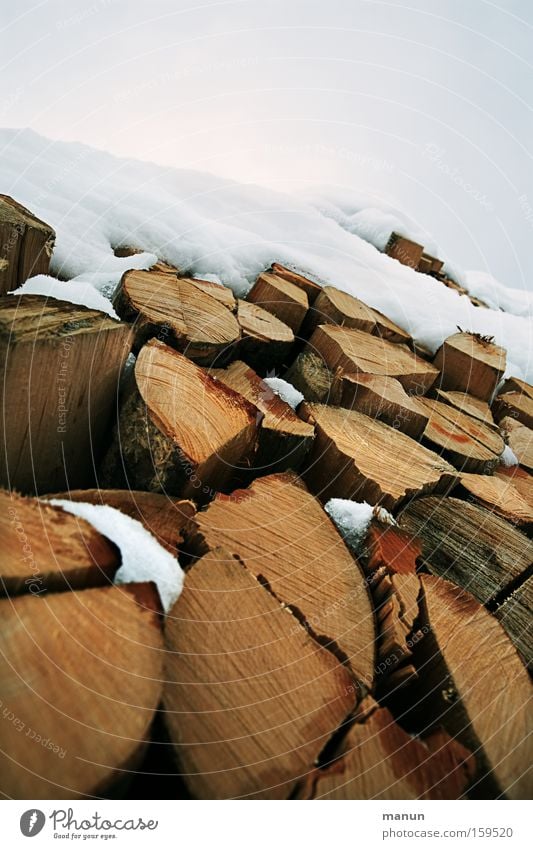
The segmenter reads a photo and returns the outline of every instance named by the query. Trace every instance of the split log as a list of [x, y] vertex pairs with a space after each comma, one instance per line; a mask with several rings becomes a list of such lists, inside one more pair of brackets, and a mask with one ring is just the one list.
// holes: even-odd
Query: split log
[[241, 331], [241, 338], [238, 348], [238, 356], [259, 373], [265, 374], [270, 370], [280, 367], [289, 359], [295, 340], [294, 335], [289, 326], [281, 321], [265, 309], [255, 304], [240, 299], [237, 306], [237, 318]]
[[394, 232], [393, 231], [385, 248], [385, 252], [392, 258], [414, 269], [417, 269], [423, 254], [424, 250], [423, 246]]
[[444, 498], [429, 497], [414, 500], [402, 511], [398, 519], [401, 528], [421, 540], [424, 565], [432, 574], [446, 578], [473, 594], [480, 603], [492, 605], [499, 597], [509, 593], [530, 569], [533, 558], [533, 542], [506, 521], [481, 507], [455, 498]]
[[472, 474], [462, 474], [460, 479], [462, 487], [477, 503], [512, 523], [518, 525], [530, 525], [533, 521], [533, 504], [527, 501], [513, 483], [513, 479], [509, 477], [502, 477]]
[[316, 282], [306, 277], [302, 274], [294, 270], [275, 262], [268, 271], [277, 276], [292, 283], [303, 290], [307, 294], [309, 304], [312, 304], [322, 289], [322, 286]]
[[475, 419], [448, 404], [426, 398], [420, 398], [417, 402], [430, 416], [424, 432], [424, 439], [443, 454], [459, 471], [488, 474], [498, 465], [505, 446], [502, 438], [498, 432], [486, 425], [480, 419]]
[[445, 391], [438, 388], [435, 392], [435, 398], [439, 401], [449, 405], [454, 408], [472, 417], [480, 420], [485, 424], [493, 428], [497, 427], [495, 424], [491, 409], [487, 402], [467, 393], [458, 391]]
[[329, 368], [333, 370], [339, 367], [348, 373], [364, 373], [397, 378], [408, 393], [423, 394], [431, 387], [438, 375], [438, 370], [431, 364], [419, 359], [405, 346], [392, 343], [359, 330], [338, 327], [331, 325], [320, 325], [315, 331], [310, 339], [308, 349], [321, 356]]
[[192, 501], [175, 499], [158, 493], [129, 490], [90, 489], [92, 490], [75, 490], [61, 494], [55, 494], [50, 497], [112, 507], [140, 522], [159, 541], [157, 542], [174, 555], [184, 542], [184, 532], [196, 511]]
[[414, 341], [410, 335], [401, 327], [376, 309], [372, 308], [372, 313], [376, 324], [372, 334], [390, 342], [407, 344], [414, 349], [415, 345]]
[[494, 616], [499, 620], [519, 652], [529, 670], [533, 673], [533, 627], [531, 615], [533, 608], [533, 577], [530, 577], [520, 586], [494, 611]]
[[125, 480], [128, 488], [163, 492], [174, 495], [204, 501], [229, 482], [235, 471], [235, 466], [249, 459], [255, 444], [258, 410], [240, 395], [209, 376], [207, 372], [173, 349], [156, 340], [151, 340], [141, 350], [134, 368], [134, 383], [123, 403], [111, 446], [102, 470], [102, 481], [110, 488], [123, 485]]
[[533, 477], [524, 470], [519, 465], [509, 467], [499, 466], [495, 471], [493, 477], [498, 478], [506, 482], [511, 482], [513, 487], [518, 491], [521, 496], [532, 509], [533, 507]]
[[349, 674], [332, 654], [317, 644], [289, 610], [276, 599], [233, 554], [218, 547], [202, 558], [187, 572], [183, 591], [167, 618], [165, 633], [167, 652], [163, 701], [165, 719], [186, 783], [195, 797], [206, 799], [235, 798], [287, 798], [297, 781], [311, 770], [323, 746], [355, 705], [354, 689]]
[[309, 308], [309, 303], [307, 295], [303, 289], [286, 279], [270, 273], [261, 273], [247, 295], [247, 300], [262, 307], [290, 327], [294, 334], [297, 334], [300, 328]]
[[506, 363], [506, 350], [494, 344], [492, 340], [473, 333], [459, 332], [447, 338], [435, 356], [434, 364], [441, 372], [440, 388], [447, 390], [455, 390], [468, 393], [482, 400], [490, 401], [505, 371]]
[[209, 373], [240, 394], [256, 407], [263, 416], [260, 423], [257, 450], [252, 460], [255, 471], [274, 473], [292, 469], [297, 470], [310, 449], [314, 436], [314, 428], [299, 418], [291, 407], [284, 401], [245, 363], [237, 361], [224, 370], [213, 369]]
[[307, 316], [304, 329], [306, 335], [310, 336], [318, 325], [330, 324], [358, 329], [371, 334], [376, 329], [376, 322], [371, 309], [361, 301], [351, 295], [332, 286], [325, 286], [317, 296]]
[[331, 393], [333, 377], [321, 356], [315, 353], [309, 347], [299, 354], [284, 376], [284, 379], [291, 383], [296, 389], [302, 393], [307, 401], [312, 401], [328, 403], [331, 399]]
[[529, 472], [533, 472], [533, 431], [510, 417], [505, 417], [499, 423], [500, 429], [518, 460], [519, 464]]
[[240, 334], [238, 322], [226, 304], [206, 291], [197, 281], [168, 274], [134, 270], [124, 273], [113, 300], [114, 307], [121, 318], [133, 322], [136, 350], [140, 349], [147, 340], [154, 337], [171, 345], [197, 363], [208, 365], [216, 362], [221, 364], [231, 356]]
[[422, 547], [420, 541], [415, 537], [407, 533], [396, 525], [383, 525], [380, 521], [372, 520], [365, 541], [365, 548], [367, 552], [366, 569], [369, 574], [382, 570], [391, 575], [404, 575], [415, 574], [417, 570], [417, 562], [422, 553]]
[[100, 460], [111, 415], [115, 404], [120, 375], [131, 345], [131, 332], [129, 327], [98, 311], [37, 295], [22, 295], [17, 297], [9, 296], [0, 299], [0, 360], [3, 365], [3, 404], [10, 414], [1, 416], [0, 431], [0, 484], [27, 493], [43, 493], [90, 485], [94, 480], [94, 465]]
[[237, 310], [237, 301], [231, 289], [219, 283], [190, 277], [189, 282], [194, 285], [197, 289], [214, 298], [233, 312]]
[[286, 473], [257, 479], [248, 489], [235, 491], [229, 496], [218, 495], [205, 511], [198, 513], [194, 521], [197, 530], [190, 542], [190, 549], [200, 555], [221, 545], [243, 559], [251, 572], [269, 587], [278, 599], [289, 607], [319, 641], [347, 663], [357, 679], [371, 688], [374, 669], [374, 621], [369, 591], [360, 566], [350, 553], [332, 522], [316, 499], [309, 494], [295, 475]]
[[48, 274], [50, 261], [55, 241], [55, 233], [53, 229], [11, 197], [0, 194], [0, 295], [3, 295], [23, 284], [28, 278], [41, 274]]
[[76, 589], [106, 584], [112, 579], [120, 564], [120, 556], [115, 546], [85, 521], [49, 504], [0, 490], [0, 546], [1, 554], [0, 579], [0, 594], [14, 595], [24, 593], [39, 595], [59, 590]]
[[469, 794], [485, 798], [529, 798], [531, 789], [528, 772], [533, 756], [532, 720], [529, 705], [531, 697], [531, 683], [514, 647], [498, 621], [492, 616], [467, 593], [448, 582], [431, 576], [423, 575], [422, 617], [424, 636], [417, 644], [416, 653], [418, 676], [414, 689], [420, 712], [426, 727], [435, 723], [442, 724], [450, 734], [476, 755], [477, 769]]
[[0, 601], [2, 623], [0, 661], [4, 718], [0, 726], [0, 789], [6, 797], [19, 799], [62, 799], [104, 795], [114, 781], [136, 767], [149, 735], [149, 729], [161, 695], [163, 641], [157, 608], [158, 598], [153, 584], [131, 584], [124, 587], [107, 587], [48, 595], [44, 598], [21, 597]]
[[315, 426], [315, 442], [306, 462], [305, 479], [312, 491], [324, 502], [333, 497], [348, 498], [380, 505], [391, 510], [412, 496], [437, 491], [446, 491], [456, 480], [456, 472], [445, 460], [397, 430], [356, 411], [305, 403], [298, 409], [302, 418]]
[[332, 397], [335, 403], [342, 407], [355, 410], [399, 430], [415, 439], [419, 438], [428, 424], [429, 415], [416, 399], [407, 395], [400, 382], [394, 378], [370, 374], [351, 374], [338, 369], [333, 378]]
[[533, 398], [528, 397], [526, 394], [518, 392], [509, 392], [497, 396], [492, 405], [492, 410], [495, 419], [498, 423], [507, 416], [529, 428], [533, 430]]
[[411, 663], [412, 651], [415, 642], [412, 637], [419, 614], [418, 600], [420, 593], [420, 583], [416, 573], [391, 573], [383, 566], [375, 575], [371, 587], [375, 605], [378, 624], [378, 654], [376, 668], [376, 683], [381, 694], [396, 687], [398, 668], [402, 666], [401, 682], [403, 686], [416, 672]]
[[511, 377], [506, 379], [501, 390], [501, 394], [506, 394], [512, 392], [516, 392], [527, 396], [528, 398], [533, 399], [533, 386], [526, 382], [515, 377]]
[[461, 799], [474, 770], [474, 761], [469, 751], [443, 731], [435, 731], [423, 740], [411, 736], [400, 727], [386, 708], [376, 708], [365, 721], [354, 723], [344, 739], [340, 757], [327, 767], [315, 770], [302, 785], [297, 797], [301, 799], [354, 800], [384, 800]]

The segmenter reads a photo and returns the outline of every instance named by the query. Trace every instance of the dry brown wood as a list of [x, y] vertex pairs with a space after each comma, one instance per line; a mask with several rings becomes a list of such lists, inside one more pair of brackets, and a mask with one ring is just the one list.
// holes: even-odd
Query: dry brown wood
[[241, 331], [241, 338], [238, 348], [238, 356], [258, 372], [264, 374], [288, 361], [295, 339], [293, 332], [290, 327], [265, 309], [253, 303], [238, 299], [237, 316]]
[[533, 472], [533, 430], [518, 422], [513, 417], [505, 417], [499, 423], [501, 432], [503, 433], [510, 447], [518, 460], [519, 464], [529, 472]]
[[493, 512], [516, 525], [530, 525], [533, 521], [533, 504], [527, 501], [514, 484], [512, 477], [500, 477], [493, 475], [461, 474], [461, 484], [469, 495], [473, 497], [475, 501]]
[[532, 716], [529, 707], [532, 689], [531, 681], [512, 643], [497, 620], [475, 601], [470, 594], [448, 582], [428, 575], [423, 575], [422, 617], [424, 636], [416, 645], [418, 677], [414, 688], [420, 712], [427, 727], [434, 723], [442, 724], [451, 735], [474, 753], [477, 763], [477, 770], [470, 793], [484, 797], [530, 798], [531, 786], [529, 772], [533, 756]]
[[329, 324], [359, 329], [371, 334], [376, 328], [376, 321], [371, 309], [357, 298], [332, 286], [325, 286], [317, 296], [312, 307], [309, 311], [304, 327], [305, 335], [310, 336], [318, 325]]
[[305, 291], [308, 297], [309, 304], [312, 304], [322, 289], [322, 286], [295, 270], [286, 267], [278, 263], [274, 262], [268, 271], [271, 273], [288, 281]]
[[108, 583], [120, 565], [120, 555], [114, 545], [94, 529], [89, 523], [62, 510], [33, 498], [22, 497], [13, 492], [0, 490], [0, 594], [13, 595], [23, 593], [42, 595], [59, 590], [84, 588]]
[[386, 708], [374, 709], [365, 721], [354, 723], [344, 739], [340, 757], [325, 768], [316, 770], [305, 780], [296, 798], [305, 799], [349, 800], [356, 799], [406, 800], [411, 799], [456, 799], [461, 798], [473, 773], [474, 763], [469, 751], [443, 731], [435, 731], [423, 740], [411, 736], [400, 727]]
[[175, 499], [158, 493], [129, 490], [92, 489], [90, 490], [73, 490], [67, 493], [56, 495], [52, 497], [94, 504], [108, 505], [135, 519], [144, 525], [163, 547], [175, 554], [184, 541], [184, 532], [195, 513], [195, 507], [192, 501]]
[[4, 717], [0, 725], [0, 792], [9, 797], [19, 799], [61, 799], [100, 795], [107, 792], [110, 784], [136, 766], [145, 744], [162, 689], [163, 641], [157, 605], [158, 597], [153, 584], [131, 584], [123, 587], [107, 587], [52, 594], [39, 598], [26, 596], [0, 601], [2, 628], [0, 636], [0, 674]]
[[528, 398], [533, 399], [533, 386], [518, 378], [514, 377], [511, 377], [506, 379], [501, 390], [501, 394], [505, 394], [511, 392], [517, 392], [526, 395]]
[[333, 370], [340, 367], [348, 373], [363, 373], [393, 377], [399, 381], [407, 392], [419, 394], [423, 394], [431, 387], [438, 375], [438, 371], [433, 365], [418, 358], [405, 346], [396, 344], [356, 329], [338, 327], [331, 325], [319, 325], [310, 339], [308, 349], [321, 356], [329, 368]]
[[506, 417], [510, 417], [527, 427], [533, 429], [533, 398], [530, 398], [527, 394], [519, 392], [506, 392], [508, 393], [498, 395], [492, 405], [492, 410], [495, 420], [499, 422]]
[[233, 312], [237, 310], [237, 301], [231, 289], [219, 283], [195, 278], [189, 278], [190, 282], [198, 289], [214, 298]]
[[375, 320], [376, 324], [373, 334], [391, 342], [408, 344], [413, 349], [415, 344], [410, 334], [378, 310], [373, 308], [372, 313]]
[[332, 374], [321, 357], [308, 348], [300, 352], [283, 377], [302, 393], [307, 401], [327, 402], [331, 400], [331, 393], [333, 378]]
[[55, 240], [55, 232], [52, 228], [11, 197], [0, 194], [0, 295], [3, 295], [19, 286], [29, 278], [41, 274], [47, 274]]
[[102, 482], [110, 488], [123, 486], [125, 476], [128, 488], [157, 491], [201, 501], [207, 500], [230, 480], [237, 464], [247, 461], [254, 449], [257, 427], [258, 411], [245, 398], [212, 377], [207, 372], [173, 349], [156, 340], [151, 340], [142, 349], [135, 364], [134, 383], [123, 403], [111, 446], [102, 470]]
[[37, 295], [0, 297], [0, 356], [3, 378], [0, 436], [0, 484], [27, 493], [43, 493], [90, 485], [94, 479], [94, 465], [100, 460], [111, 415], [114, 408], [120, 376], [131, 345], [131, 332], [129, 327], [98, 311]]
[[333, 497], [350, 498], [383, 506], [391, 510], [412, 496], [434, 491], [445, 491], [456, 481], [456, 471], [445, 460], [397, 430], [356, 411], [304, 403], [299, 407], [299, 414], [315, 426], [315, 440], [306, 464], [305, 479], [313, 492], [324, 502]]
[[132, 270], [124, 274], [113, 300], [116, 311], [124, 319], [133, 323], [137, 350], [149, 339], [155, 337], [170, 344], [196, 362], [206, 365], [215, 363], [222, 364], [233, 355], [234, 347], [240, 336], [240, 330], [236, 318], [226, 304], [212, 294], [208, 294], [196, 281], [166, 273]]
[[533, 607], [533, 577], [530, 577], [509, 596], [495, 611], [496, 618], [500, 621], [522, 657], [527, 667], [533, 672], [533, 626], [531, 614]]
[[442, 402], [426, 398], [419, 398], [417, 404], [428, 412], [429, 419], [424, 432], [424, 439], [445, 456], [459, 471], [488, 474], [498, 465], [505, 446], [500, 434], [480, 420], [473, 418], [460, 410]]
[[357, 698], [348, 672], [332, 654], [317, 644], [293, 615], [255, 577], [245, 564], [224, 548], [216, 548], [195, 563], [186, 575], [183, 592], [166, 619], [165, 637], [167, 650], [163, 703], [166, 724], [189, 789], [197, 798], [210, 799], [245, 797], [273, 799], [287, 797], [298, 780], [310, 771], [323, 746], [353, 708]]
[[256, 472], [271, 473], [292, 469], [297, 470], [311, 447], [314, 436], [314, 428], [299, 418], [289, 404], [284, 401], [247, 365], [240, 361], [235, 361], [226, 369], [213, 369], [209, 373], [243, 396], [250, 402], [255, 405], [262, 415], [258, 436], [257, 452], [254, 456], [253, 465]]
[[394, 232], [389, 236], [389, 240], [385, 248], [385, 252], [391, 257], [397, 260], [401, 263], [415, 269], [417, 269], [423, 254], [424, 250], [423, 246]]
[[490, 401], [505, 371], [506, 359], [506, 352], [492, 341], [473, 333], [459, 332], [447, 338], [435, 356], [434, 364], [441, 372], [440, 388], [447, 390], [454, 390], [466, 392], [482, 400]]
[[262, 307], [290, 327], [294, 334], [298, 333], [309, 308], [309, 303], [307, 295], [303, 289], [286, 279], [271, 273], [261, 273], [246, 297], [248, 301]]
[[496, 427], [489, 404], [487, 402], [467, 393], [458, 391], [447, 391], [438, 389], [434, 392], [437, 400], [447, 404], [469, 415], [482, 421], [486, 424], [494, 428]]
[[194, 521], [198, 531], [190, 543], [192, 551], [202, 554], [218, 546], [224, 546], [231, 552], [243, 558], [248, 568], [259, 579], [265, 581], [279, 600], [291, 607], [321, 643], [347, 661], [355, 676], [369, 688], [372, 684], [374, 669], [374, 620], [369, 591], [360, 566], [348, 550], [333, 524], [317, 500], [310, 494], [295, 475], [287, 473], [258, 479], [247, 489], [237, 491], [228, 496], [218, 495], [205, 511], [197, 514]]
[[432, 573], [452, 581], [470, 592], [483, 604], [491, 604], [503, 594], [510, 592], [514, 585], [526, 575], [533, 561], [533, 543], [509, 523], [485, 509], [474, 504], [454, 498], [428, 497], [414, 500], [402, 511], [398, 519], [401, 528], [421, 540], [424, 564]]
[[531, 508], [533, 508], [533, 477], [526, 471], [519, 466], [515, 465], [510, 467], [498, 466], [494, 473], [494, 477], [502, 480], [506, 482], [511, 482], [514, 487]]
[[379, 639], [378, 644], [378, 655], [376, 667], [376, 682], [381, 693], [386, 689], [388, 676], [400, 666], [409, 664], [409, 675], [405, 675], [402, 680], [405, 684], [416, 671], [410, 662], [414, 643], [412, 636], [419, 613], [418, 600], [420, 593], [420, 582], [416, 573], [406, 573], [390, 572], [385, 565], [375, 575], [371, 587], [377, 614]]
[[394, 378], [380, 375], [347, 373], [342, 369], [338, 369], [333, 377], [332, 396], [334, 403], [346, 408], [356, 410], [391, 426], [416, 439], [420, 437], [427, 426], [429, 415], [415, 397], [408, 396], [400, 382]]
[[365, 546], [367, 553], [366, 568], [369, 574], [383, 568], [388, 574], [394, 575], [415, 574], [417, 570], [417, 561], [422, 553], [421, 543], [417, 538], [407, 533], [396, 525], [386, 525], [373, 519], [369, 528], [365, 542]]

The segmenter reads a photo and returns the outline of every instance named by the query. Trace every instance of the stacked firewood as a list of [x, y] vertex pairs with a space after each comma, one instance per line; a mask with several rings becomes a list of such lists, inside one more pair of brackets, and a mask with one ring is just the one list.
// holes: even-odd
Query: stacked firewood
[[[492, 340], [461, 331], [448, 338], [434, 356], [420, 349], [404, 329], [353, 296], [276, 263], [259, 276], [244, 300], [217, 283], [195, 279], [160, 261], [154, 270], [126, 272], [113, 301], [121, 322], [84, 307], [33, 295], [0, 297], [0, 344], [3, 354], [2, 456], [0, 460], [1, 590], [0, 790], [13, 798], [126, 797], [408, 799], [529, 798], [532, 744], [530, 712], [533, 490], [533, 387], [514, 377], [502, 383], [507, 355]], [[185, 570], [183, 592], [164, 614], [155, 583], [114, 584], [121, 551], [95, 528], [47, 499], [57, 495], [75, 501], [109, 505], [140, 521]], [[331, 498], [365, 502], [376, 508], [363, 544], [355, 552], [323, 508]], [[272, 376], [290, 382], [288, 401]], [[513, 451], [517, 464], [502, 463]]]

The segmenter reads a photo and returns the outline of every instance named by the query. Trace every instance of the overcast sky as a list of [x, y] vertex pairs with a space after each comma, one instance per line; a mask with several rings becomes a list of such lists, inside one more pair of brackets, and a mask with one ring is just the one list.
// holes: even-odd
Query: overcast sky
[[404, 209], [435, 236], [444, 253], [464, 267], [487, 269], [509, 286], [533, 288], [533, 179], [531, 165], [533, 3], [528, 0], [407, 0], [231, 0], [211, 3], [200, 0], [46, 0], [39, 2], [0, 0], [1, 126], [30, 127], [52, 138], [81, 141], [117, 153], [181, 167], [191, 167], [296, 192], [315, 183], [367, 191]]

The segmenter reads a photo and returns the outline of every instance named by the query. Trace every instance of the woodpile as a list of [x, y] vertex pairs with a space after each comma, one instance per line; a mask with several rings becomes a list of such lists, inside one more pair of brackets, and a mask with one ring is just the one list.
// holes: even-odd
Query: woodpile
[[38, 218], [31, 212], [11, 197], [0, 194], [0, 296], [5, 294], [23, 284], [28, 278], [41, 274], [47, 274], [55, 240], [55, 233], [53, 229]]
[[[258, 277], [244, 300], [217, 283], [189, 277], [162, 260], [149, 271], [127, 271], [114, 298], [121, 322], [90, 309], [36, 296], [0, 297], [0, 344], [5, 362], [0, 508], [1, 584], [0, 791], [16, 799], [151, 796], [154, 790], [164, 798], [371, 799], [527, 798], [531, 721], [527, 711], [532, 663], [533, 449], [531, 410], [533, 388], [512, 376], [501, 386], [506, 354], [490, 340], [462, 331], [446, 340], [433, 360], [402, 327], [347, 293], [276, 262]], [[141, 523], [138, 528], [179, 573], [179, 587], [169, 604], [159, 581], [158, 567], [141, 548], [134, 553], [151, 578], [119, 583], [133, 543], [117, 544], [71, 508], [90, 516], [95, 504], [111, 507]], [[366, 521], [348, 533], [340, 518], [343, 499], [358, 503]], [[24, 264], [46, 252], [43, 227], [35, 238], [27, 221]], [[304, 402], [278, 396], [270, 377], [282, 377], [303, 393]], [[440, 263], [417, 246], [417, 267], [441, 279]], [[132, 347], [137, 358], [123, 366]]]

